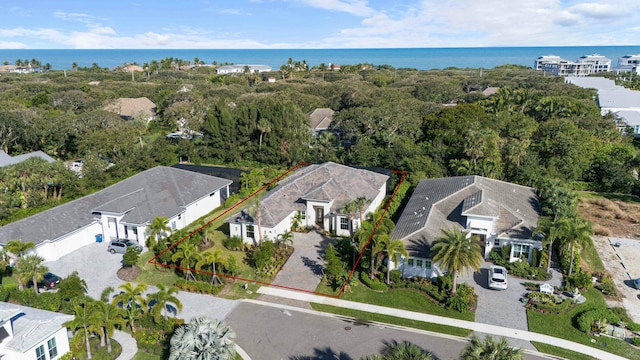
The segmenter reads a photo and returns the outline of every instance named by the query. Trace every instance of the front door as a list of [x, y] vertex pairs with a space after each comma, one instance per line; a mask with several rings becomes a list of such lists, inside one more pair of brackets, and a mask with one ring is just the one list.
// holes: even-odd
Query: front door
[[483, 256], [484, 257], [486, 257], [486, 235], [484, 234], [473, 234], [472, 236], [472, 240], [480, 246]]
[[315, 220], [316, 225], [317, 225], [322, 229], [324, 229], [324, 208], [320, 207], [314, 207], [315, 212], [316, 216]]

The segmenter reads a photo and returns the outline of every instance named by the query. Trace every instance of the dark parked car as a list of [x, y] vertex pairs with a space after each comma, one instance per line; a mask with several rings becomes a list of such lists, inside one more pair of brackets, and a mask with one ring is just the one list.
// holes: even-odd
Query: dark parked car
[[143, 247], [137, 243], [130, 240], [124, 239], [115, 239], [117, 240], [112, 240], [108, 246], [107, 250], [111, 253], [113, 254], [118, 253], [125, 253], [128, 246], [129, 247], [135, 247], [142, 251]]
[[[52, 273], [49, 272], [44, 275], [42, 280], [38, 282], [38, 288], [41, 289], [47, 290], [51, 289], [55, 287], [59, 284], [61, 279], [56, 275]], [[30, 288], [33, 284], [32, 281], [29, 281], [28, 285]]]

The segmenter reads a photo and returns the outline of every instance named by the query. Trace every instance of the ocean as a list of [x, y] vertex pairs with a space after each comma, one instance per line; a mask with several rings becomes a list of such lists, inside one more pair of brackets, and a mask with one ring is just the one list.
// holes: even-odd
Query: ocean
[[640, 46], [577, 46], [573, 47], [495, 47], [473, 48], [412, 48], [390, 49], [181, 49], [138, 49], [78, 50], [32, 50], [26, 49], [0, 50], [0, 63], [15, 64], [17, 59], [38, 59], [43, 65], [49, 63], [53, 70], [71, 69], [74, 62], [81, 67], [89, 67], [95, 62], [101, 67], [111, 68], [128, 63], [143, 63], [170, 57], [193, 61], [196, 57], [206, 63], [261, 64], [277, 69], [291, 58], [295, 61], [305, 61], [311, 66], [335, 64], [354, 64], [367, 63], [375, 65], [390, 65], [396, 68], [409, 68], [422, 70], [454, 68], [482, 68], [487, 69], [506, 64], [512, 64], [533, 67], [536, 58], [545, 55], [557, 55], [567, 60], [574, 61], [581, 56], [598, 53], [612, 59], [612, 66], [617, 66], [617, 59], [622, 56], [640, 53]]

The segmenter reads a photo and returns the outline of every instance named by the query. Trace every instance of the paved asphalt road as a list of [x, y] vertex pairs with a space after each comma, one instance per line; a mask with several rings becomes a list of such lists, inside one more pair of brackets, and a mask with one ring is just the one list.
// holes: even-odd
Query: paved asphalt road
[[[363, 322], [355, 322], [349, 319], [339, 317], [318, 315], [306, 312], [300, 312], [290, 308], [286, 309], [272, 306], [246, 302], [239, 303], [225, 320], [237, 334], [236, 342], [255, 360], [277, 360], [281, 359], [294, 360], [356, 360], [364, 356], [376, 354], [385, 349], [387, 343], [409, 341], [434, 354], [437, 360], [458, 359], [462, 349], [468, 344], [465, 340], [445, 335], [427, 333], [423, 331], [402, 329]], [[536, 360], [545, 358], [527, 354], [526, 359]]]

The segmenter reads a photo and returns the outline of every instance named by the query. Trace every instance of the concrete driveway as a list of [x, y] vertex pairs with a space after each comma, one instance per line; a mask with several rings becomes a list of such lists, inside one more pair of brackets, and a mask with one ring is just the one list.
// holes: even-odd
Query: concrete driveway
[[[93, 243], [83, 247], [55, 261], [45, 263], [50, 272], [54, 273], [64, 278], [74, 271], [78, 271], [79, 276], [87, 283], [88, 295], [95, 299], [99, 299], [102, 291], [111, 285], [115, 290], [112, 296], [118, 292], [117, 287], [125, 282], [117, 277], [116, 272], [121, 266], [122, 254], [110, 254], [107, 250], [107, 243]], [[180, 291], [177, 296], [184, 308], [181, 313], [173, 315], [188, 321], [192, 318], [202, 316], [207, 316], [219, 319], [224, 319], [234, 309], [238, 302], [207, 295], [196, 294]], [[157, 292], [157, 288], [150, 286], [146, 294]]]
[[324, 261], [323, 262], [324, 249], [333, 241], [331, 237], [325, 236], [313, 231], [306, 233], [294, 233], [294, 251], [290, 258], [277, 275], [272, 284], [293, 289], [297, 289], [314, 292], [320, 282], [323, 275]]
[[[525, 282], [548, 283], [554, 286], [560, 286], [562, 281], [562, 275], [552, 268], [552, 279], [545, 281], [532, 281], [518, 278], [511, 276], [508, 277], [508, 288], [505, 290], [493, 290], [488, 288], [488, 274], [491, 263], [485, 262], [479, 271], [472, 274], [465, 274], [460, 277], [459, 282], [465, 282], [473, 287], [478, 297], [475, 322], [506, 327], [515, 329], [528, 330], [528, 323], [526, 313], [525, 305], [521, 300], [527, 292], [523, 284]], [[516, 345], [526, 349], [533, 349], [533, 346], [527, 342], [523, 341]], [[485, 334], [477, 334], [482, 337]]]

